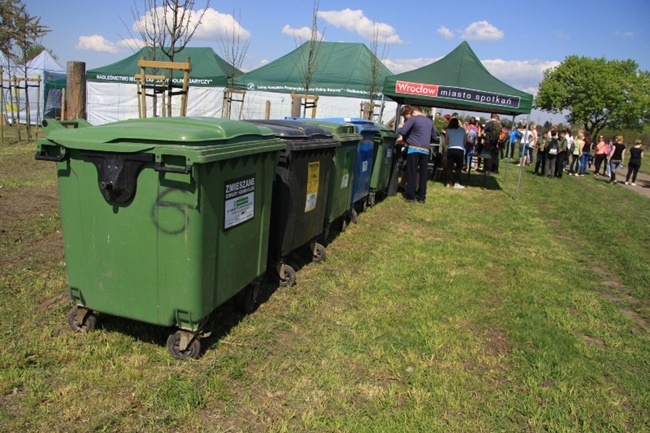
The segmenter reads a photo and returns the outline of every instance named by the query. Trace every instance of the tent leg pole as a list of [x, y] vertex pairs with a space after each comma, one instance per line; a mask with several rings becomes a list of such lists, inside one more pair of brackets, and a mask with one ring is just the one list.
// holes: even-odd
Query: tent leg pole
[[[518, 179], [515, 193], [514, 198], [514, 200], [517, 200], [519, 194], [521, 179], [522, 179], [523, 167], [522, 159], [520, 156], [520, 167]], [[526, 130], [526, 135], [524, 136], [528, 137], [528, 133], [530, 124], [530, 112], [527, 117]], [[528, 151], [525, 148], [524, 151]]]
[[512, 134], [515, 128], [515, 115], [513, 115], [512, 120], [512, 124], [510, 134], [510, 138], [509, 136], [508, 139], [508, 144], [506, 149], [506, 153], [505, 164], [506, 165], [505, 169], [504, 180], [504, 184], [507, 180], [508, 169], [509, 161], [509, 155], [512, 150], [513, 154], [514, 154], [514, 149], [512, 149], [513, 144], [511, 140]]

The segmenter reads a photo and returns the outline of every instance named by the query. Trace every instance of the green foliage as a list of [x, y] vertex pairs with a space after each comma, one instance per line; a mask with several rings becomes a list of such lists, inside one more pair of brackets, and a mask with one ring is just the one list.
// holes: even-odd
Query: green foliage
[[41, 38], [50, 31], [48, 28], [40, 23], [40, 17], [31, 16], [26, 10], [26, 6], [19, 0], [0, 0], [0, 50], [9, 57], [15, 60], [25, 60], [30, 49], [35, 45], [37, 40]]
[[605, 128], [616, 130], [624, 128], [638, 130], [642, 129], [650, 114], [650, 79], [647, 71], [638, 71], [638, 64], [632, 60], [619, 61], [575, 56], [568, 56], [557, 68], [546, 70], [535, 101], [535, 107], [555, 113], [568, 110], [567, 120], [570, 124], [581, 127], [594, 136]]

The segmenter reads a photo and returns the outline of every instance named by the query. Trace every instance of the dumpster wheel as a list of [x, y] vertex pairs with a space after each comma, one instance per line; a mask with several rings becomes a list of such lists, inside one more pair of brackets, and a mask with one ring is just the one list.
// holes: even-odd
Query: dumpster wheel
[[243, 289], [241, 307], [242, 311], [246, 314], [251, 314], [256, 311], [259, 305], [259, 300], [260, 288], [259, 284], [250, 284]]
[[356, 209], [352, 208], [350, 212], [350, 222], [355, 223], [356, 225], [357, 221], [358, 214], [356, 210]]
[[67, 319], [70, 326], [74, 331], [79, 332], [86, 332], [91, 331], [95, 329], [97, 317], [88, 309], [74, 305], [69, 311], [67, 315]]
[[289, 287], [294, 285], [296, 281], [296, 272], [291, 266], [283, 263], [280, 267], [279, 276], [279, 285], [282, 287]]
[[345, 232], [347, 228], [349, 223], [347, 219], [347, 217], [343, 216], [345, 217], [341, 218], [341, 227], [340, 231], [343, 232]]
[[166, 344], [168, 351], [173, 358], [181, 360], [189, 358], [196, 359], [199, 357], [201, 349], [201, 345], [198, 338], [193, 338], [192, 332], [188, 337], [186, 334], [185, 338], [192, 338], [192, 339], [184, 350], [180, 349], [181, 345], [181, 341], [183, 337], [183, 333], [188, 331], [177, 330], [177, 331], [169, 335]]
[[313, 250], [312, 262], [318, 263], [326, 259], [326, 249], [323, 245], [318, 243], [314, 243]]
[[375, 193], [371, 193], [368, 198], [368, 206], [373, 207], [376, 203]]

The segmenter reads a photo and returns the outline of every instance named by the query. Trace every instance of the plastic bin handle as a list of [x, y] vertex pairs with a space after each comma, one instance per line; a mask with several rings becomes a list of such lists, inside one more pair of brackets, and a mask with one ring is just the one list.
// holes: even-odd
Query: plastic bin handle
[[60, 162], [64, 160], [68, 157], [68, 153], [64, 153], [57, 155], [50, 155], [46, 153], [46, 152], [42, 150], [43, 151], [37, 151], [35, 155], [35, 159], [38, 160], [57, 162]]
[[183, 168], [184, 167], [169, 167], [159, 162], [155, 162], [154, 167], [155, 171], [162, 172], [178, 173], [182, 174], [186, 174], [190, 173], [192, 166], [193, 165], [187, 165]]

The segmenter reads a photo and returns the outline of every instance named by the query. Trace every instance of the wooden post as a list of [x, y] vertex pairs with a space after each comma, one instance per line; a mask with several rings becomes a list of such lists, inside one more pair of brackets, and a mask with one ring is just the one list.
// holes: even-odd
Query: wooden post
[[296, 96], [293, 92], [291, 95], [292, 100], [291, 111], [291, 117], [301, 117], [302, 99], [300, 96]]
[[271, 103], [271, 101], [269, 100], [266, 101], [265, 114], [265, 119], [270, 119]]
[[69, 61], [67, 64], [67, 81], [66, 104], [66, 116], [65, 120], [86, 119], [86, 66], [85, 62]]

